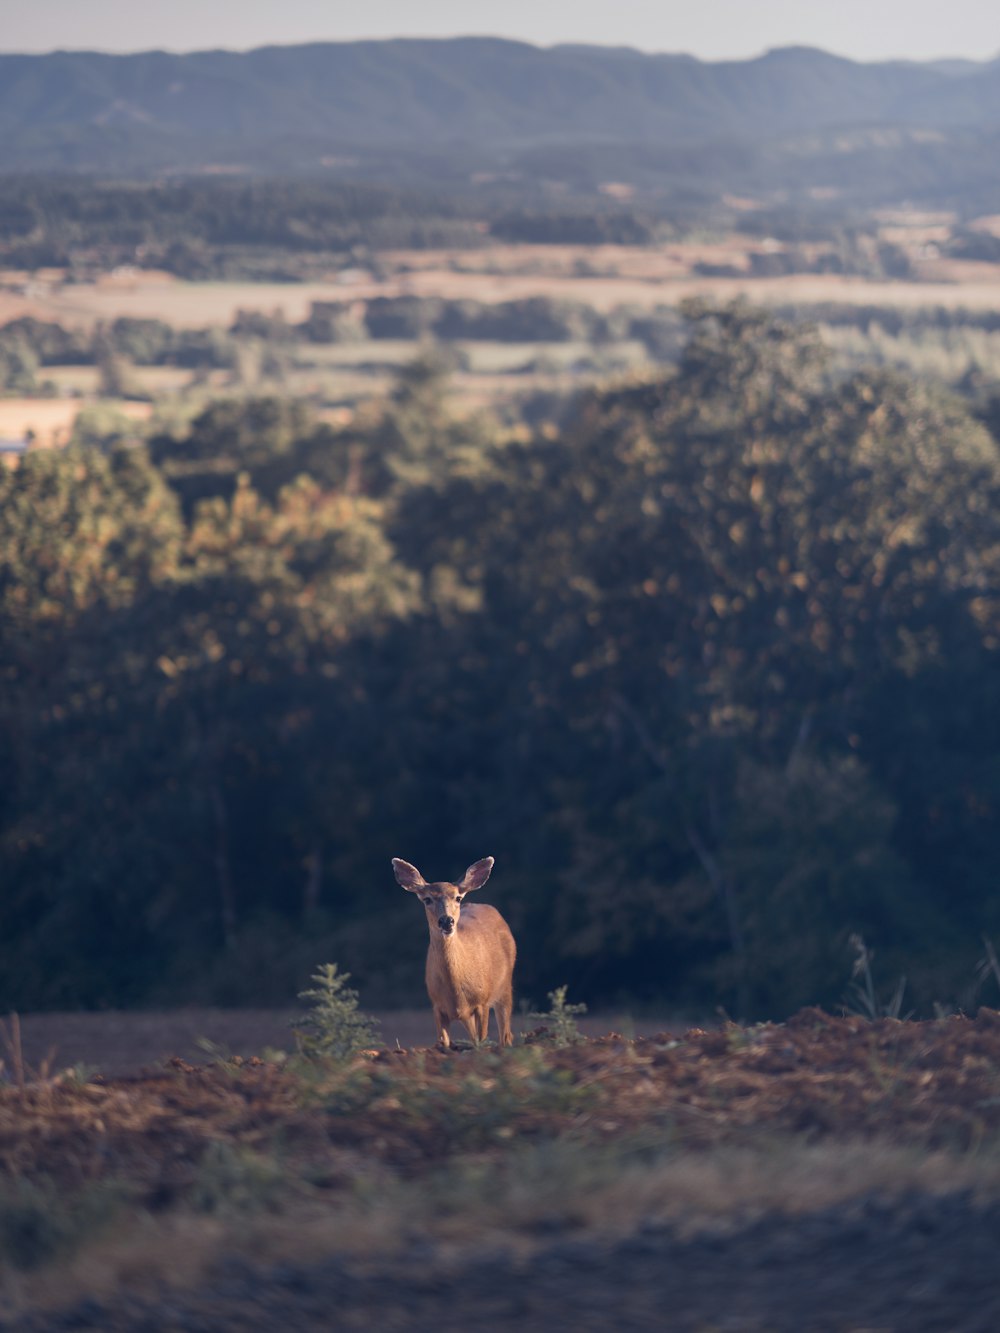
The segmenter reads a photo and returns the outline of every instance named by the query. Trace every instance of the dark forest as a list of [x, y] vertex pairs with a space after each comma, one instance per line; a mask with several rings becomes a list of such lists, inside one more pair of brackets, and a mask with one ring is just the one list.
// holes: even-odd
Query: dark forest
[[340, 428], [312, 420], [303, 406], [273, 398], [216, 403], [178, 437], [30, 452], [0, 474], [0, 874], [0, 1008], [286, 1000], [323, 958], [348, 968], [372, 1003], [410, 1000], [424, 944], [388, 866], [397, 854], [444, 878], [487, 853], [498, 860], [490, 891], [520, 939], [519, 993], [538, 997], [559, 980], [589, 1002], [627, 999], [775, 1019], [808, 1002], [837, 1003], [851, 972], [850, 935], [863, 935], [886, 982], [906, 974], [908, 1003], [921, 1013], [969, 1002], [983, 937], [1000, 931], [998, 843], [1000, 464], [997, 441], [961, 400], [898, 374], [835, 374], [814, 334], [747, 308], [692, 306], [678, 370], [586, 391], [562, 428], [503, 427], [488, 415], [454, 414], [439, 368], [425, 358], [408, 367], [388, 400]]

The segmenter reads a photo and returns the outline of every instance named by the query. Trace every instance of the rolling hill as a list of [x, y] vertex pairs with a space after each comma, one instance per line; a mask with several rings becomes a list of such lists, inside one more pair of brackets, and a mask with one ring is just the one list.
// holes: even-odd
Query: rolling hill
[[603, 179], [631, 180], [642, 188], [693, 186], [708, 179], [732, 189], [751, 183], [763, 188], [804, 190], [827, 184], [910, 198], [980, 188], [1000, 137], [1000, 61], [859, 64], [809, 48], [785, 48], [742, 62], [707, 63], [683, 55], [651, 55], [624, 48], [562, 46], [546, 49], [501, 39], [462, 38], [449, 40], [390, 40], [176, 54], [155, 51], [126, 55], [73, 52], [0, 56], [0, 170], [140, 175], [203, 172], [321, 173], [342, 177], [459, 185], [492, 173], [536, 181], [560, 179], [588, 187]]

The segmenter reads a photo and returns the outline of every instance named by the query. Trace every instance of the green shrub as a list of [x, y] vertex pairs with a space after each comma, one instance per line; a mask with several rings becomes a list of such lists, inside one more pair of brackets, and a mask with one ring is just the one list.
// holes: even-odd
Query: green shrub
[[311, 1002], [310, 1013], [294, 1025], [302, 1054], [315, 1059], [343, 1059], [360, 1050], [375, 1044], [378, 1039], [378, 1023], [358, 1009], [358, 993], [347, 985], [350, 973], [338, 973], [337, 964], [325, 964], [312, 976], [315, 986], [298, 994], [300, 999]]
[[566, 1003], [567, 985], [563, 985], [548, 994], [550, 1005], [548, 1012], [532, 1012], [527, 1015], [529, 1020], [540, 1023], [546, 1039], [559, 1048], [581, 1043], [586, 1038], [579, 1032], [575, 1019], [587, 1012], [587, 1005], [582, 1003], [570, 1004]]

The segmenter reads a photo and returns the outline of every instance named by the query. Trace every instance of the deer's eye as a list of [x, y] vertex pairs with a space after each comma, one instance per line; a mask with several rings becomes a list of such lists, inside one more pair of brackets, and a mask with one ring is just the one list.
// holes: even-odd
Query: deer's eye
[[421, 897], [420, 900], [424, 905], [430, 905], [431, 901], [430, 897]]
[[465, 895], [458, 895], [456, 899], [457, 904], [458, 903], [462, 903]]

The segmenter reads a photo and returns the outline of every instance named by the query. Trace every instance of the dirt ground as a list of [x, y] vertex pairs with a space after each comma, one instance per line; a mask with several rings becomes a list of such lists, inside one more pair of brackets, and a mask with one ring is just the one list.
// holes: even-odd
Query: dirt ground
[[[152, 1068], [175, 1056], [190, 1062], [205, 1061], [206, 1047], [214, 1052], [248, 1057], [268, 1049], [294, 1050], [293, 1023], [303, 1011], [203, 1008], [152, 1012], [121, 1012], [28, 1014], [20, 1017], [24, 1060], [34, 1069], [46, 1063], [51, 1072], [78, 1066], [109, 1076], [137, 1073], [144, 1068]], [[434, 1041], [434, 1024], [429, 1008], [384, 1011], [374, 1015], [379, 1023], [383, 1042], [388, 1048], [425, 1046]], [[593, 1015], [580, 1019], [580, 1030], [593, 1037], [615, 1031], [637, 1036], [646, 1036], [685, 1024], [665, 1016], [635, 1021], [625, 1014]], [[515, 1033], [523, 1031], [523, 1020], [515, 1015], [512, 1023]], [[458, 1025], [455, 1034], [464, 1032]]]
[[[32, 1245], [40, 1197], [56, 1210], [105, 1182], [130, 1182], [130, 1210], [104, 1248], [78, 1251], [72, 1287], [56, 1274], [16, 1274], [0, 1319], [3, 1333], [54, 1333], [58, 1328], [133, 1333], [293, 1330], [522, 1330], [676, 1330], [680, 1333], [995, 1333], [1000, 1324], [1000, 1012], [982, 1008], [976, 1016], [902, 1022], [804, 1011], [783, 1024], [592, 1039], [560, 1046], [536, 1031], [506, 1053], [383, 1047], [328, 1065], [253, 1059], [177, 1061], [145, 1076], [37, 1080], [0, 1088], [0, 1180], [20, 1188], [0, 1209], [0, 1231]], [[287, 1037], [286, 1014], [195, 1010], [181, 1015], [91, 1015], [91, 1050], [134, 1066], [173, 1038], [262, 1046], [265, 1036]], [[63, 1015], [25, 1019], [25, 1054], [56, 1034], [82, 1052], [85, 1032]], [[383, 1015], [388, 1035], [426, 1014]]]

